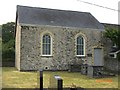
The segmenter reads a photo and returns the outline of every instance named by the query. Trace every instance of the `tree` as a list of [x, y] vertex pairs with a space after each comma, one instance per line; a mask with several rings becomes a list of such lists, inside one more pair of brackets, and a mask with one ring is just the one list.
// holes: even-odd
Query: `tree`
[[2, 58], [3, 62], [6, 61], [10, 60], [8, 61], [14, 61], [15, 59], [15, 40], [14, 36], [15, 24], [14, 22], [9, 22], [7, 23], [2, 25]]
[[2, 42], [5, 43], [12, 39], [14, 39], [14, 33], [15, 23], [13, 22], [8, 22], [7, 24], [3, 24], [2, 27]]
[[2, 36], [1, 38], [2, 34], [2, 26], [0, 24], [0, 54], [2, 51]]
[[118, 49], [120, 49], [120, 41], [119, 43], [120, 37], [120, 30], [119, 29], [107, 28], [106, 27], [105, 36], [106, 37], [112, 41], [113, 43], [117, 45]]
[[[116, 43], [117, 49], [118, 50], [120, 50], [120, 32], [119, 28], [117, 29], [110, 28], [106, 28], [106, 30], [104, 34], [105, 36], [106, 37], [111, 40], [115, 45]], [[120, 62], [120, 53], [117, 54], [117, 58]]]

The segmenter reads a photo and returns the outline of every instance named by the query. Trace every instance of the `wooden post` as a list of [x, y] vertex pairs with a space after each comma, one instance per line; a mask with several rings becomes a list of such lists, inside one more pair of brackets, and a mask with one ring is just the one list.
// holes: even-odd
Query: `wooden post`
[[43, 70], [40, 70], [40, 90], [43, 90]]

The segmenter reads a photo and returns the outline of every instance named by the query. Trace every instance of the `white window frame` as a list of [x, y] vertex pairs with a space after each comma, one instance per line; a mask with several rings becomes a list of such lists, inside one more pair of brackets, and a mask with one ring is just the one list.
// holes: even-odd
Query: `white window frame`
[[[44, 33], [43, 35], [42, 33], [41, 42], [41, 56], [52, 56], [52, 37], [50, 33]], [[43, 36], [45, 35], [49, 35], [50, 37], [51, 42], [50, 40], [51, 43], [50, 44], [51, 47], [50, 48], [50, 54], [49, 55], [45, 54], [43, 54]]]
[[[78, 57], [85, 57], [86, 56], [85, 53], [86, 49], [85, 51], [85, 43], [86, 45], [85, 40], [85, 36], [81, 33], [80, 33], [76, 35], [75, 40], [75, 55]], [[83, 55], [77, 55], [77, 39], [80, 35], [83, 39], [84, 45], [83, 49], [84, 49]]]

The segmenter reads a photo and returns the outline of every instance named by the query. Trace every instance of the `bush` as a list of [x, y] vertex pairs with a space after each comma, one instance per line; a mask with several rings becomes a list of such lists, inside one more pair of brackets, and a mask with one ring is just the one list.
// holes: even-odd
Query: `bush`
[[8, 60], [6, 61], [10, 60], [14, 61], [15, 55], [14, 42], [14, 40], [12, 40], [8, 41], [8, 42], [4, 44], [3, 42], [2, 47], [2, 60], [4, 61]]

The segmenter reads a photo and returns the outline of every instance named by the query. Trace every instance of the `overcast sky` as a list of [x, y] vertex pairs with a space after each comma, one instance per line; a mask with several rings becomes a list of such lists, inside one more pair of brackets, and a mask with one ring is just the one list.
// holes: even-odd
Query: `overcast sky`
[[[81, 0], [2, 0], [0, 2], [0, 12], [1, 10], [0, 17], [0, 25], [5, 23], [13, 21], [13, 22], [15, 21], [16, 13], [16, 5], [30, 6], [34, 7], [38, 7], [49, 8], [56, 9], [69, 10], [85, 12], [90, 12], [99, 22], [104, 23], [118, 24], [118, 12], [113, 10], [106, 9], [101, 7], [98, 7], [94, 5], [92, 5], [85, 3], [81, 2]], [[107, 7], [118, 10], [118, 4], [119, 0], [82, 0], [83, 1], [95, 4], [102, 6]]]

